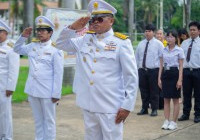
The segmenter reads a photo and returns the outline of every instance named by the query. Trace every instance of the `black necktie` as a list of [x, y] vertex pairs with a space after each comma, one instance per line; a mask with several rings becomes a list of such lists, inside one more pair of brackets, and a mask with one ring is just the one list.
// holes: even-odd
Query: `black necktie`
[[145, 52], [144, 50], [143, 60], [142, 67], [145, 68], [146, 68], [146, 58], [147, 52], [149, 41], [146, 43]]
[[186, 60], [188, 63], [190, 60], [190, 58], [192, 47], [194, 40], [193, 38], [192, 41], [188, 49]]

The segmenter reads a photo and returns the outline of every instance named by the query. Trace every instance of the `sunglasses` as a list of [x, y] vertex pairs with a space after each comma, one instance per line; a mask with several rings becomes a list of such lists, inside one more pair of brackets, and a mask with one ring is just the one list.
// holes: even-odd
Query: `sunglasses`
[[95, 23], [95, 21], [98, 21], [98, 23], [101, 23], [105, 20], [103, 19], [110, 16], [104, 15], [106, 16], [93, 17], [89, 20], [89, 24]]
[[36, 32], [45, 32], [47, 30], [44, 28], [38, 28], [37, 27]]

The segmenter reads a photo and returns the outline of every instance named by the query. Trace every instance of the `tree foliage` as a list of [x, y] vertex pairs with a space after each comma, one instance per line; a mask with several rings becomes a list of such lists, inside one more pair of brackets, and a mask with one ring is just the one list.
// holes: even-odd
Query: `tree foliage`
[[[159, 8], [160, 2], [160, 0], [134, 0], [135, 9], [134, 16], [136, 27], [139, 33], [144, 31], [144, 27], [149, 23], [153, 23], [155, 25], [157, 24], [156, 19], [158, 15], [158, 20], [160, 15], [160, 12], [157, 16], [157, 8]], [[178, 29], [183, 27], [183, 4], [179, 2], [181, 1], [175, 0], [163, 0], [163, 24], [164, 30], [172, 29]], [[127, 13], [127, 9], [123, 8], [124, 3], [129, 0], [105, 0], [111, 4], [119, 11], [117, 12], [115, 22], [114, 29], [121, 32], [127, 32], [128, 30], [128, 24], [127, 20], [128, 18], [128, 14], [123, 13]], [[200, 0], [192, 0], [191, 9], [191, 18], [192, 22], [193, 20], [200, 21], [199, 6], [200, 8]], [[158, 24], [159, 26], [159, 21]]]
[[[134, 18], [136, 26], [136, 28], [139, 32], [143, 32], [144, 28], [147, 23], [152, 23], [155, 25], [160, 23], [155, 22], [158, 17], [159, 19], [159, 13], [157, 16], [157, 9], [159, 5], [160, 0], [134, 0], [134, 6], [135, 4], [134, 11]], [[179, 3], [179, 1], [177, 0], [163, 0], [163, 11], [164, 16], [163, 21], [164, 29], [167, 30], [171, 28], [176, 28], [174, 29], [182, 28], [183, 26], [183, 4]], [[115, 7], [118, 11], [115, 17], [115, 21], [114, 28], [115, 31], [124, 32], [128, 32], [128, 1], [130, 0], [105, 0]], [[11, 8], [11, 16], [16, 17], [22, 17], [25, 13], [23, 10], [23, 6], [19, 5], [18, 1], [23, 1], [21, 0], [11, 0], [12, 5]], [[199, 6], [200, 8], [200, 0], [192, 0], [191, 7], [191, 18], [192, 22], [193, 20], [200, 21]], [[43, 0], [34, 0], [35, 4], [34, 15], [34, 17], [36, 17], [40, 14], [38, 9], [36, 5], [40, 5], [44, 7]], [[0, 0], [1, 2], [4, 1], [9, 1], [7, 0]]]

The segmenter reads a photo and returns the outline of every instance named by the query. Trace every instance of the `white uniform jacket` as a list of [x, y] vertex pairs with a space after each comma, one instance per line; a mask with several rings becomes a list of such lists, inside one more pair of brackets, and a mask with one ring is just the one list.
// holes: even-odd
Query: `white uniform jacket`
[[25, 93], [26, 93], [34, 97], [45, 98], [60, 98], [61, 96], [62, 83], [63, 75], [63, 52], [59, 50], [52, 46], [52, 41], [50, 40], [44, 43], [37, 42], [33, 42], [27, 45], [23, 45], [27, 39], [27, 38], [20, 36], [20, 37], [15, 44], [14, 49], [14, 51], [22, 55], [24, 55], [28, 56], [29, 64], [29, 73], [25, 88]]
[[78, 61], [76, 68], [77, 68], [77, 73], [79, 73], [76, 78], [76, 84], [75, 89], [77, 96], [77, 105], [84, 109], [92, 112], [109, 113], [117, 113], [120, 107], [121, 108], [132, 111], [134, 107], [137, 94], [138, 84], [138, 76], [137, 67], [133, 50], [132, 45], [129, 39], [123, 40], [115, 36], [112, 29], [105, 33], [100, 35], [92, 34], [87, 34], [81, 37], [71, 38], [70, 36], [74, 37], [75, 31], [68, 28], [64, 28], [59, 37], [57, 41], [57, 48], [69, 52], [76, 52]]
[[15, 91], [16, 86], [18, 78], [19, 68], [19, 55], [12, 50], [14, 49], [10, 47], [11, 45], [9, 41], [7, 40], [1, 43], [0, 44], [0, 91], [3, 91], [4, 94], [6, 90]]

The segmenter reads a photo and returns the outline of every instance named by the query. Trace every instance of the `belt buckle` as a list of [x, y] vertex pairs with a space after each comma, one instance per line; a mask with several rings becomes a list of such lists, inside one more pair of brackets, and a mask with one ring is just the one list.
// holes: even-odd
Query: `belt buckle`
[[164, 70], [167, 71], [165, 70], [170, 70], [170, 67], [164, 66]]
[[146, 68], [143, 69], [146, 71], [148, 71], [148, 69]]
[[193, 71], [193, 68], [190, 68], [190, 71]]

